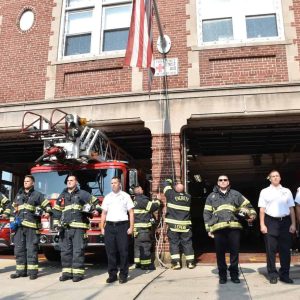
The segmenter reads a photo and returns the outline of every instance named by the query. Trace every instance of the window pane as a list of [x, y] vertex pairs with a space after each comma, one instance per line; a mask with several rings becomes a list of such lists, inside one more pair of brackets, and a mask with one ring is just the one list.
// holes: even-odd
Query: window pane
[[11, 183], [12, 179], [12, 173], [4, 171], [2, 173], [2, 179], [6, 181], [10, 181]]
[[84, 6], [89, 5], [95, 1], [93, 0], [68, 0], [67, 6], [69, 7], [76, 6]]
[[130, 25], [131, 9], [131, 5], [127, 5], [123, 6], [119, 6], [108, 8], [105, 9], [104, 18], [104, 28], [107, 29], [111, 29], [129, 27]]
[[103, 51], [123, 50], [126, 49], [127, 43], [128, 38], [129, 28], [123, 28], [125, 29], [117, 30], [112, 30], [104, 31], [103, 38]]
[[92, 30], [92, 11], [82, 11], [78, 12], [72, 12], [68, 13], [67, 18], [66, 34], [71, 34], [85, 32], [91, 32]]
[[203, 36], [203, 42], [220, 41], [232, 40], [233, 38], [232, 20], [233, 19], [229, 18], [227, 19], [203, 20], [202, 24]]
[[82, 34], [84, 35], [71, 36], [67, 36], [66, 39], [65, 52], [64, 56], [73, 55], [88, 53], [90, 52], [91, 38], [91, 34]]
[[276, 16], [277, 15], [273, 14], [272, 15], [256, 16], [246, 17], [247, 37], [248, 38], [274, 37], [278, 36], [277, 25]]

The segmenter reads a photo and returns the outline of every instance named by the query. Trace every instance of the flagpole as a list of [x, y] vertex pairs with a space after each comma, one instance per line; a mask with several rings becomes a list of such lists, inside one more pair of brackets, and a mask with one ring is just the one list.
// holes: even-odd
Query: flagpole
[[164, 50], [166, 45], [166, 44], [163, 31], [158, 10], [156, 2], [156, 0], [153, 0], [153, 4], [154, 10], [155, 15], [158, 26], [159, 33], [160, 37], [161, 47], [163, 50], [164, 57], [166, 54]]

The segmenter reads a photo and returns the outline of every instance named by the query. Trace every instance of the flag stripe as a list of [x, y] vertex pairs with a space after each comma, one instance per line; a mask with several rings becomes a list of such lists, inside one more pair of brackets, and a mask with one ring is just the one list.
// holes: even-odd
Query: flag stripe
[[153, 68], [152, 74], [154, 70], [153, 51], [152, 21], [153, 21], [153, 6], [152, 0], [134, 0], [133, 3], [131, 22], [129, 33], [128, 44], [126, 52], [125, 61], [125, 65], [134, 67], [147, 68]]

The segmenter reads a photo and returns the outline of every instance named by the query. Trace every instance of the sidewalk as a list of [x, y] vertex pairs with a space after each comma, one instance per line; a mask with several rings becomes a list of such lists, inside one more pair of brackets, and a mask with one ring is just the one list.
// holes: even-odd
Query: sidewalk
[[139, 270], [131, 270], [128, 283], [122, 285], [117, 282], [112, 284], [105, 284], [107, 276], [105, 264], [87, 264], [86, 279], [78, 283], [68, 282], [59, 282], [58, 278], [60, 274], [60, 265], [46, 262], [41, 263], [40, 277], [36, 281], [31, 281], [27, 278], [11, 280], [8, 276], [14, 272], [14, 260], [2, 259], [0, 263], [0, 278], [1, 286], [0, 299], [4, 300], [37, 299], [54, 299], [59, 300], [104, 299], [131, 300], [135, 299], [144, 300], [168, 300], [217, 299], [224, 300], [249, 299], [300, 300], [300, 264], [291, 266], [291, 277], [295, 282], [292, 286], [279, 282], [275, 285], [271, 285], [265, 276], [266, 272], [265, 264], [259, 263], [241, 264], [241, 284], [233, 284], [230, 280], [224, 285], [219, 285], [216, 266], [200, 264], [195, 269], [191, 270], [184, 268], [177, 271], [159, 268], [155, 271], [147, 272]]

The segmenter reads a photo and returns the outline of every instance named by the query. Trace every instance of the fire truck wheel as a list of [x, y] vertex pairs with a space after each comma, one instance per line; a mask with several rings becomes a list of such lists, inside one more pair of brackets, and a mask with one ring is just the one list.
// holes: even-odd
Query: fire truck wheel
[[48, 261], [60, 261], [60, 252], [50, 248], [44, 248], [43, 251], [44, 256], [45, 256]]

